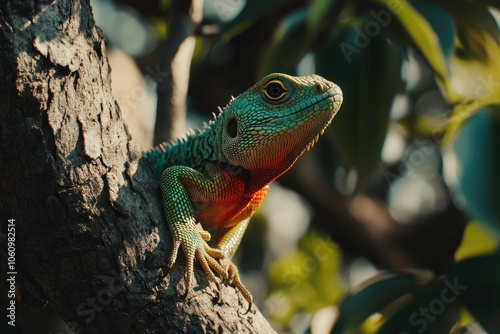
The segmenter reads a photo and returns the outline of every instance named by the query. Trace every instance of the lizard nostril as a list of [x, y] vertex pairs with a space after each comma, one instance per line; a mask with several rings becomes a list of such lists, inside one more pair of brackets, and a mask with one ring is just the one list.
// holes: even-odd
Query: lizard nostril
[[320, 83], [316, 83], [318, 84], [315, 84], [314, 88], [315, 92], [319, 93], [323, 91], [323, 87]]

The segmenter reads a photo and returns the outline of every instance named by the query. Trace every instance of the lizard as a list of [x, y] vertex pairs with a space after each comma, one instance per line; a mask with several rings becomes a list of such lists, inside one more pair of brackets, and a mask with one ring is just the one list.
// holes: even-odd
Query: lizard
[[[186, 296], [191, 289], [195, 258], [200, 263], [209, 280], [219, 284], [214, 272], [223, 280], [240, 291], [249, 304], [247, 313], [251, 308], [254, 299], [242, 283], [236, 267], [230, 260], [239, 245], [250, 219], [267, 193], [270, 183], [291, 168], [298, 158], [315, 144], [342, 105], [343, 97], [340, 87], [318, 75], [294, 76], [278, 73], [274, 73], [266, 76], [246, 91], [230, 101], [224, 109], [219, 108], [219, 114], [200, 130], [193, 131], [185, 137], [169, 144], [163, 143], [144, 154], [159, 179], [164, 212], [173, 241], [173, 246], [167, 266], [169, 270], [176, 261], [180, 247], [186, 256]], [[214, 247], [208, 244], [212, 236], [205, 229], [216, 228]], [[204, 230], [196, 229], [197, 221], [203, 226]]]

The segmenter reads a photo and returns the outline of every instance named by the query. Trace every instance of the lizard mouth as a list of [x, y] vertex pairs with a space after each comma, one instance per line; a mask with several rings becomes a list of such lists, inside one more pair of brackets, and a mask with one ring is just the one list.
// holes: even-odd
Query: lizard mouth
[[312, 107], [321, 103], [329, 100], [332, 105], [328, 108], [331, 112], [331, 116], [319, 131], [316, 135], [305, 147], [304, 151], [309, 151], [318, 141], [320, 136], [323, 135], [326, 129], [331, 122], [338, 111], [339, 110], [343, 100], [342, 90], [336, 85], [335, 85], [326, 90], [323, 94], [323, 99], [319, 101], [311, 106]]

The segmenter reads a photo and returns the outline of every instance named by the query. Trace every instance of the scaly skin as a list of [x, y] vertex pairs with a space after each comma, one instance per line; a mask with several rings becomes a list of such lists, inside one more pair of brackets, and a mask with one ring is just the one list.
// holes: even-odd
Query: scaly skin
[[[252, 304], [252, 296], [242, 284], [236, 268], [230, 261], [238, 246], [251, 217], [266, 194], [270, 183], [288, 170], [305, 151], [312, 147], [336, 114], [342, 102], [342, 92], [338, 86], [316, 75], [294, 77], [283, 74], [270, 74], [230, 102], [218, 116], [203, 129], [169, 146], [162, 144], [145, 155], [155, 171], [161, 178], [161, 191], [165, 214], [174, 244], [168, 264], [169, 269], [175, 263], [179, 247], [184, 251], [186, 258], [187, 293], [191, 288], [194, 259], [199, 261], [209, 279], [218, 283], [213, 271], [240, 291], [249, 303], [249, 311]], [[217, 228], [214, 247], [209, 247], [210, 233], [195, 229], [198, 221], [205, 228]]]

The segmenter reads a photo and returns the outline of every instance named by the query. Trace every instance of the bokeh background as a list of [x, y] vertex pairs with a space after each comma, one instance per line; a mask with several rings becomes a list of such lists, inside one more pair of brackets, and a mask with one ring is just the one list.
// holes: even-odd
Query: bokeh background
[[[500, 3], [492, 0], [204, 0], [202, 25], [197, 31], [187, 101], [187, 127], [200, 127], [212, 114], [267, 73], [280, 72], [296, 75], [316, 73], [338, 84], [344, 92], [344, 104], [335, 119], [315, 147], [304, 155], [290, 171], [271, 186], [271, 190], [250, 225], [235, 258], [243, 280], [257, 304], [279, 333], [500, 333], [500, 131]], [[161, 75], [162, 46], [172, 27], [168, 18], [172, 1], [92, 0], [95, 20], [102, 29], [108, 43], [113, 91], [132, 133], [144, 150], [152, 148], [157, 97], [155, 89]], [[72, 332], [66, 327], [39, 327], [47, 315], [28, 316], [42, 332]], [[32, 333], [32, 328], [18, 328], [21, 332]]]

